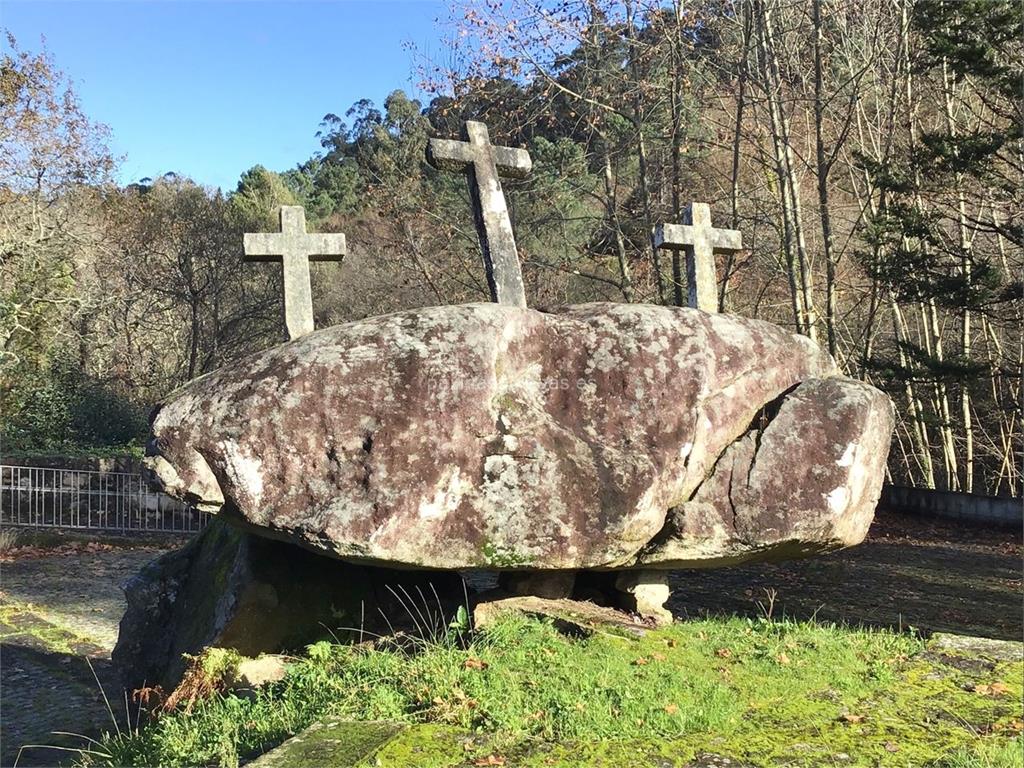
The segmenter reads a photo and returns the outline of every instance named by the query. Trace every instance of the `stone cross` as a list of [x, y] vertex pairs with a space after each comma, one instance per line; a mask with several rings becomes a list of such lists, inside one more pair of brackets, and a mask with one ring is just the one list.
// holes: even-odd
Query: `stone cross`
[[675, 250], [681, 249], [685, 251], [689, 306], [708, 312], [718, 312], [717, 283], [714, 254], [734, 252], [742, 249], [741, 231], [713, 228], [709, 204], [693, 202], [683, 212], [683, 224], [663, 224], [655, 230], [655, 246]]
[[469, 178], [474, 214], [492, 300], [497, 303], [525, 307], [526, 303], [524, 285], [511, 223], [499, 177], [525, 178], [533, 166], [527, 150], [491, 145], [486, 124], [468, 120], [462, 130], [464, 141], [430, 139], [427, 150], [427, 160], [435, 167], [448, 170], [464, 170]]
[[307, 233], [303, 206], [280, 206], [281, 233], [244, 233], [245, 261], [281, 261], [283, 268], [285, 322], [289, 336], [292, 340], [312, 332], [314, 328], [309, 265], [309, 260], [342, 261], [346, 251], [346, 239], [343, 233]]

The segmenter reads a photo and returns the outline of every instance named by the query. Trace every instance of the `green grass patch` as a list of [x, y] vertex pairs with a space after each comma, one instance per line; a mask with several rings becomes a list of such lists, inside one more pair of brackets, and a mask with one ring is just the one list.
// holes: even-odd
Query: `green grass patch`
[[839, 759], [846, 765], [1020, 766], [1021, 742], [1013, 740], [1021, 715], [1023, 665], [1011, 661], [987, 667], [985, 682], [1001, 682], [994, 693], [970, 673], [940, 663], [924, 651], [924, 642], [913, 635], [803, 623], [732, 618], [689, 621], [633, 639], [600, 634], [584, 639], [567, 639], [545, 621], [510, 616], [466, 645], [453, 641], [427, 644], [413, 652], [396, 649], [370, 649], [318, 643], [292, 665], [285, 679], [248, 697], [217, 696], [201, 702], [188, 714], [179, 711], [159, 716], [137, 732], [109, 735], [81, 760], [87, 765], [237, 765], [240, 760], [265, 750], [322, 718], [394, 721], [412, 726], [377, 752], [377, 764], [387, 766], [471, 765], [482, 756], [503, 755], [509, 765], [623, 765], [627, 754], [679, 765], [706, 751], [754, 765], [822, 765]]
[[129, 458], [142, 459], [145, 448], [143, 442], [131, 442], [117, 445], [97, 445], [63, 444], [55, 446], [34, 449], [10, 450], [5, 454], [5, 460], [11, 463], [16, 463], [20, 460], [27, 459], [53, 458], [58, 460], [63, 459], [112, 459]]
[[34, 641], [34, 644], [48, 652], [62, 654], [75, 655], [82, 644], [96, 645], [91, 639], [57, 622], [43, 609], [32, 604], [6, 600], [0, 603], [0, 643]]

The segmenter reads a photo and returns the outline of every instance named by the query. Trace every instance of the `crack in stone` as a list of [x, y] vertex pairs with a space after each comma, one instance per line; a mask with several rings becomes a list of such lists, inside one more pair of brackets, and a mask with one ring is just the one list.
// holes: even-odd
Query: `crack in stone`
[[[749, 480], [755, 466], [763, 435], [780, 411], [784, 399], [801, 384], [798, 382], [759, 408], [746, 429], [732, 442], [726, 445], [718, 455], [703, 479], [694, 489], [687, 499], [667, 511], [664, 525], [636, 555], [637, 559], [641, 559], [648, 554], [655, 551], [673, 536], [677, 529], [675, 517], [672, 513], [672, 509], [678, 509], [695, 498], [707, 481], [713, 477], [732, 446], [736, 445], [745, 437], [753, 433], [755, 441], [752, 459], [749, 465], [745, 482], [749, 485]], [[733, 497], [733, 487], [735, 475], [735, 466], [730, 471], [730, 477], [727, 486], [727, 498], [731, 509], [733, 531], [736, 535], [738, 514]], [[689, 455], [683, 465], [688, 465]]]
[[[735, 476], [735, 462], [733, 462], [733, 466], [730, 472], [729, 481], [727, 485], [727, 498], [732, 515], [732, 522], [731, 522], [733, 533], [735, 536], [738, 530], [737, 521], [738, 514], [733, 497], [733, 488]], [[749, 472], [748, 474], [748, 483], [749, 481]]]
[[774, 421], [781, 409], [785, 398], [799, 386], [801, 382], [798, 382], [781, 393], [775, 398], [762, 406], [754, 418], [747, 432], [751, 432], [755, 421], [759, 422], [755, 436], [755, 440], [753, 456], [747, 472], [747, 485], [748, 485], [757, 462], [764, 433]]

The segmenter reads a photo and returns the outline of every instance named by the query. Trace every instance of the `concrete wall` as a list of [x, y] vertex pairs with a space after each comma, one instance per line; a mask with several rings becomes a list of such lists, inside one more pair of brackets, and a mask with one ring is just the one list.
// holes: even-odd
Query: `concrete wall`
[[1017, 528], [1024, 526], [1024, 498], [994, 497], [956, 492], [887, 485], [883, 489], [879, 504], [881, 508], [912, 514], [956, 520], [972, 524]]

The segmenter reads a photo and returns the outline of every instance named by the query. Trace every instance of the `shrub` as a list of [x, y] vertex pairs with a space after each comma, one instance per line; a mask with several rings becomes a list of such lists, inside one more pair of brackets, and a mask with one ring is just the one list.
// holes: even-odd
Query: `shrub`
[[146, 409], [131, 400], [109, 384], [87, 375], [66, 359], [60, 357], [45, 368], [27, 367], [11, 372], [9, 381], [13, 382], [3, 394], [0, 421], [0, 440], [6, 453], [19, 453], [63, 451], [84, 447], [126, 446], [144, 440], [147, 430]]

